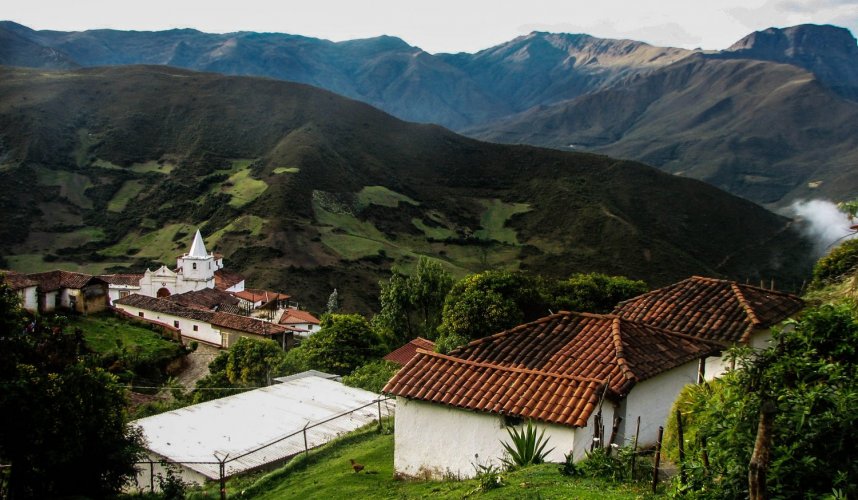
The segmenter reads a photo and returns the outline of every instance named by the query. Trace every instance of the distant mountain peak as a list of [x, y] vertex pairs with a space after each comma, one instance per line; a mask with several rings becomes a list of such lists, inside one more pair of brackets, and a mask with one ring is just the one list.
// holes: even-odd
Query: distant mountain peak
[[764, 52], [772, 55], [776, 54], [788, 57], [794, 57], [802, 53], [809, 53], [832, 52], [844, 54], [858, 55], [858, 42], [848, 29], [830, 25], [804, 24], [786, 28], [770, 28], [752, 33], [733, 44], [727, 51], [743, 51]]

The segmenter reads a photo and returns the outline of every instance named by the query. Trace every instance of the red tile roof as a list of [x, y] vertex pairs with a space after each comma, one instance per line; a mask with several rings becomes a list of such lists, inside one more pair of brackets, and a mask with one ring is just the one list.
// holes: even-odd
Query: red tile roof
[[227, 271], [223, 269], [219, 269], [214, 272], [215, 283], [215, 287], [221, 290], [226, 290], [245, 280], [244, 276], [238, 273]]
[[276, 300], [288, 300], [290, 296], [286, 294], [260, 289], [246, 289], [239, 292], [232, 292], [235, 296], [250, 302], [258, 302], [267, 303]]
[[286, 309], [279, 320], [279, 324], [288, 325], [299, 324], [303, 324], [305, 323], [318, 325], [321, 322], [317, 318], [308, 312], [290, 307]]
[[622, 302], [615, 308], [614, 313], [623, 317], [729, 345], [735, 343], [747, 343], [753, 330], [773, 326], [804, 308], [804, 302], [798, 297], [790, 294], [719, 279], [694, 276], [693, 277]]
[[113, 274], [109, 275], [100, 275], [97, 277], [112, 285], [135, 286], [139, 286], [140, 281], [144, 275], [142, 274]]
[[73, 289], [80, 289], [92, 283], [106, 283], [102, 279], [86, 274], [60, 270], [46, 272], [29, 274], [28, 278], [39, 283], [39, 288], [44, 292], [54, 291], [62, 288]]
[[720, 351], [721, 345], [608, 315], [562, 312], [467, 344], [446, 356], [421, 349], [385, 386], [383, 392], [477, 411], [494, 412], [572, 426], [585, 426], [603, 391], [613, 398], [623, 397], [636, 383], [696, 359]]
[[216, 309], [220, 312], [225, 305], [237, 305], [240, 301], [230, 293], [215, 289], [204, 288], [205, 289], [177, 294], [166, 297], [166, 299], [184, 306], [204, 310], [209, 310]]
[[288, 328], [273, 323], [249, 317], [227, 313], [217, 312], [214, 315], [210, 323], [217, 326], [259, 335], [271, 335], [285, 332]]
[[19, 290], [30, 287], [38, 286], [38, 282], [30, 279], [25, 275], [9, 270], [0, 270], [0, 282], [4, 282], [13, 290]]
[[404, 365], [416, 355], [418, 349], [422, 349], [428, 351], [435, 351], [435, 345], [432, 341], [419, 337], [414, 339], [413, 339], [404, 345], [386, 355], [383, 359], [393, 362], [400, 365]]

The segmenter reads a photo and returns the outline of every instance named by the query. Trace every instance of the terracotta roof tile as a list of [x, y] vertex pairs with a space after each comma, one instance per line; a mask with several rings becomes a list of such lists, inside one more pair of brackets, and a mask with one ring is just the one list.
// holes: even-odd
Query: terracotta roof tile
[[226, 290], [245, 280], [244, 276], [238, 273], [224, 270], [225, 269], [219, 269], [214, 272], [215, 283], [215, 287], [221, 290]]
[[214, 312], [190, 308], [169, 300], [160, 298], [150, 297], [138, 294], [131, 294], [127, 296], [114, 301], [114, 305], [125, 305], [142, 309], [186, 318], [204, 322], [211, 322]]
[[291, 297], [289, 295], [271, 291], [260, 289], [246, 289], [239, 292], [232, 292], [235, 296], [250, 302], [257, 302], [262, 301], [264, 304], [274, 300], [287, 300]]
[[290, 307], [286, 309], [279, 320], [279, 324], [287, 325], [294, 324], [301, 324], [306, 323], [319, 325], [321, 321], [308, 312]]
[[680, 282], [658, 289], [620, 303], [613, 312], [623, 317], [703, 338], [728, 344], [747, 342], [752, 331], [757, 328], [767, 328], [787, 318], [804, 307], [803, 301], [794, 295], [724, 280], [695, 276]]
[[719, 351], [721, 345], [608, 315], [563, 312], [469, 343], [446, 356], [418, 348], [415, 355], [386, 385], [383, 392], [479, 411], [488, 411], [573, 426], [585, 425], [603, 390], [614, 398], [624, 396], [636, 383], [693, 360]]
[[79, 289], [89, 284], [94, 280], [101, 283], [105, 281], [91, 275], [61, 270], [48, 271], [50, 272], [35, 273], [27, 275], [29, 279], [37, 281], [41, 290], [45, 292], [58, 290], [62, 288]]
[[259, 335], [271, 335], [286, 332], [287, 328], [273, 323], [250, 317], [221, 312], [216, 312], [209, 323], [217, 326]]
[[0, 270], [0, 281], [4, 282], [13, 290], [20, 290], [29, 287], [38, 286], [39, 283], [29, 278], [23, 274], [8, 270]]
[[108, 283], [114, 285], [135, 286], [139, 286], [140, 280], [143, 278], [144, 274], [113, 274], [109, 275], [100, 275], [97, 277]]
[[399, 348], [387, 354], [383, 359], [393, 362], [400, 365], [404, 365], [417, 354], [417, 349], [422, 349], [428, 351], [434, 351], [435, 347], [434, 342], [418, 336]]
[[219, 311], [223, 311], [223, 306], [228, 305], [234, 306], [239, 304], [239, 300], [231, 294], [217, 289], [213, 289], [205, 288], [205, 289], [172, 295], [166, 298], [166, 299], [184, 306], [204, 310], [211, 310], [216, 309]]

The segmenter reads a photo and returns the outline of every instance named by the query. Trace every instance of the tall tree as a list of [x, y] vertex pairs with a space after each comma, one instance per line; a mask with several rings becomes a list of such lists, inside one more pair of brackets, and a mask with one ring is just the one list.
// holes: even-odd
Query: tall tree
[[350, 373], [363, 364], [380, 356], [382, 352], [381, 341], [365, 318], [357, 314], [332, 314], [324, 317], [321, 324], [321, 329], [304, 341], [294, 350], [300, 350], [310, 368], [342, 375]]
[[452, 278], [437, 261], [421, 256], [414, 274], [407, 276], [395, 270], [389, 281], [380, 283], [380, 296], [381, 310], [373, 319], [373, 325], [393, 349], [418, 336], [433, 339], [437, 336], [437, 329], [441, 322], [441, 316], [445, 298], [453, 283]]
[[5, 284], [0, 283], [0, 341], [3, 361], [0, 378], [0, 460], [12, 464], [9, 491], [11, 498], [51, 498], [73, 496], [101, 498], [115, 494], [135, 472], [134, 465], [142, 453], [142, 441], [139, 431], [128, 427], [125, 409], [125, 392], [114, 376], [99, 368], [94, 360], [79, 356], [79, 340], [74, 334], [66, 334], [59, 328], [49, 328], [34, 324], [26, 325], [22, 322], [15, 295]]

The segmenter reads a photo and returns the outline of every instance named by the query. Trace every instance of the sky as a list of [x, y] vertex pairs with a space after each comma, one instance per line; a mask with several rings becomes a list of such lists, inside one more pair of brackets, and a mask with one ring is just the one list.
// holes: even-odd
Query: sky
[[129, 30], [159, 30], [177, 28], [191, 28], [214, 33], [245, 31], [289, 33], [337, 41], [386, 35], [396, 36], [431, 53], [448, 52], [475, 52], [535, 31], [585, 33], [604, 38], [628, 38], [662, 46], [711, 49], [724, 49], [751, 32], [771, 27], [784, 27], [807, 23], [839, 25], [858, 34], [858, 0], [532, 0], [512, 2], [505, 0], [363, 0], [279, 0], [134, 0], [4, 0], [0, 9], [0, 19], [14, 21], [32, 28], [71, 31], [101, 28]]

